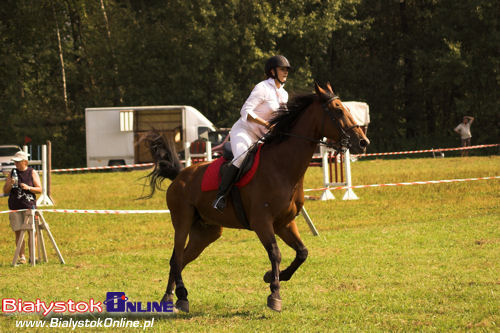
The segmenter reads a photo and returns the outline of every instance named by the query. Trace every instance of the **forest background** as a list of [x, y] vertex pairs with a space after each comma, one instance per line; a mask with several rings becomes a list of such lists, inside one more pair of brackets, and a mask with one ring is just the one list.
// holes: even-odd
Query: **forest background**
[[329, 80], [343, 100], [366, 101], [370, 106], [371, 123], [367, 134], [373, 143], [368, 150], [375, 152], [422, 148], [459, 146], [459, 137], [452, 131], [465, 114], [477, 118], [472, 127], [473, 144], [498, 143], [500, 119], [498, 94], [500, 90], [498, 17], [500, 2], [496, 0], [293, 0], [282, 1], [253, 0], [91, 0], [4, 0], [0, 4], [0, 143], [43, 143], [51, 139], [53, 147], [53, 167], [76, 167], [85, 165], [85, 132], [84, 111], [85, 107], [160, 105], [192, 105], [219, 127], [229, 127], [238, 117], [240, 108], [255, 84], [264, 78], [263, 65], [268, 56], [284, 54], [293, 66], [286, 89], [292, 94], [312, 91], [314, 81], [324, 84]]

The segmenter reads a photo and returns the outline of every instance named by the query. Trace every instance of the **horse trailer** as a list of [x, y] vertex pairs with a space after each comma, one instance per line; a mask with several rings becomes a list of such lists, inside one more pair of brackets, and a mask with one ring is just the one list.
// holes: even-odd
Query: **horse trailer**
[[136, 164], [153, 162], [148, 148], [143, 141], [144, 137], [150, 130], [155, 129], [174, 141], [177, 150], [182, 156], [186, 144], [201, 139], [209, 140], [216, 144], [220, 139], [215, 126], [202, 113], [190, 106], [143, 106], [139, 107], [109, 107], [85, 108], [86, 140], [87, 166], [91, 167]]

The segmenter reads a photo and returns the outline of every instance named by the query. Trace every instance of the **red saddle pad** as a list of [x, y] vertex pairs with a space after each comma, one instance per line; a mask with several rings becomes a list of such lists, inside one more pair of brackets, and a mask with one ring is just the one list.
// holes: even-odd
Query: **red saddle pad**
[[[201, 187], [201, 191], [210, 191], [217, 190], [221, 181], [220, 168], [226, 160], [222, 156], [212, 162], [207, 168], [203, 176]], [[260, 158], [260, 152], [262, 145], [260, 145], [255, 156], [253, 165], [250, 169], [236, 184], [240, 188], [248, 184], [255, 174], [259, 164]]]

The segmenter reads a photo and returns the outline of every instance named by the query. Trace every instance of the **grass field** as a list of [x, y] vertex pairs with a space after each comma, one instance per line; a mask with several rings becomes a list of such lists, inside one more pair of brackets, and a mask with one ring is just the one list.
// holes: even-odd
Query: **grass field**
[[[309, 258], [290, 281], [282, 283], [283, 312], [275, 313], [265, 307], [269, 288], [262, 280], [263, 273], [270, 268], [267, 254], [253, 232], [225, 229], [223, 236], [185, 269], [183, 275], [189, 294], [191, 313], [155, 319], [154, 331], [198, 331], [229, 332], [271, 331], [284, 332], [361, 331], [500, 331], [500, 180], [482, 180], [460, 183], [355, 189], [360, 201], [341, 201], [343, 191], [334, 191], [337, 201], [306, 201], [306, 207], [320, 234], [317, 238], [312, 235], [302, 217], [298, 217], [298, 224], [309, 251]], [[49, 262], [32, 267], [26, 265], [10, 267], [15, 245], [7, 214], [0, 214], [0, 298], [20, 298], [26, 301], [98, 300], [104, 302], [107, 291], [124, 291], [131, 301], [157, 301], [162, 297], [168, 275], [168, 264], [173, 242], [173, 231], [168, 214], [128, 215], [105, 215], [44, 213], [67, 264], [60, 265], [48, 241]], [[53, 175], [53, 197], [57, 208], [76, 209], [166, 209], [164, 193], [159, 193], [151, 200], [134, 200], [141, 195], [144, 171]], [[492, 176], [500, 175], [500, 156], [486, 157], [382, 160], [360, 161], [352, 164], [353, 184], [366, 184]], [[15, 331], [16, 320], [39, 319], [32, 315], [1, 316], [0, 332]], [[305, 188], [322, 187], [321, 168], [310, 168], [306, 174]], [[284, 267], [293, 260], [294, 252], [280, 241]], [[7, 209], [7, 198], [0, 198], [0, 211]]]

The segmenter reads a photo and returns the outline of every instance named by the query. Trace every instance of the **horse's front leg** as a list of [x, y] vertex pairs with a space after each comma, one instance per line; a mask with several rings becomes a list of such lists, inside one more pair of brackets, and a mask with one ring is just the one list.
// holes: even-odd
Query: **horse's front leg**
[[[296, 251], [296, 255], [292, 263], [285, 270], [281, 271], [279, 275], [280, 281], [288, 281], [299, 267], [304, 263], [308, 255], [308, 251], [301, 239], [298, 229], [296, 225], [295, 220], [294, 220], [286, 226], [281, 228], [276, 232], [284, 242]], [[272, 271], [268, 271], [264, 276], [264, 280], [266, 283], [270, 283], [273, 275]]]
[[268, 296], [267, 302], [267, 306], [273, 310], [277, 311], [281, 311], [282, 306], [282, 302], [279, 291], [280, 287], [280, 270], [279, 266], [281, 261], [281, 254], [277, 244], [276, 240], [268, 247], [266, 247], [271, 264], [272, 270], [272, 278], [270, 284], [271, 295]]
[[282, 306], [282, 302], [279, 291], [280, 287], [279, 275], [280, 273], [279, 267], [281, 260], [281, 254], [275, 238], [272, 223], [263, 226], [254, 229], [266, 250], [271, 263], [271, 269], [272, 275], [270, 283], [270, 287], [271, 293], [268, 297], [267, 302], [267, 306], [273, 310], [277, 311], [281, 311]]

